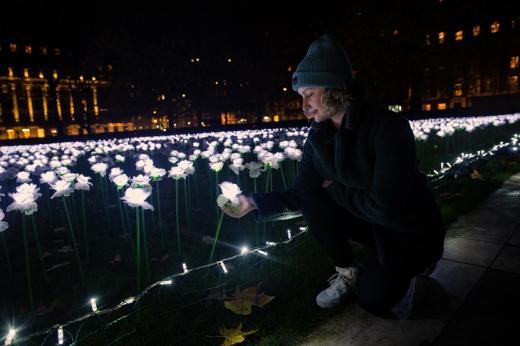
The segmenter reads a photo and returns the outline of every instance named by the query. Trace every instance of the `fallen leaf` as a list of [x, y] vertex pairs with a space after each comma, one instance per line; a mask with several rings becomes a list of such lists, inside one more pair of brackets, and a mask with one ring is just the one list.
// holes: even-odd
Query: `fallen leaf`
[[471, 178], [477, 180], [482, 180], [482, 181], [484, 180], [480, 173], [475, 169], [474, 169], [472, 173], [470, 175]]
[[255, 333], [259, 330], [257, 329], [246, 331], [242, 331], [242, 322], [235, 328], [231, 328], [229, 329], [224, 327], [220, 327], [219, 331], [221, 336], [225, 337], [224, 343], [223, 341], [222, 346], [228, 346], [236, 344], [241, 343], [245, 340], [245, 336]]
[[56, 269], [70, 264], [70, 262], [66, 261], [68, 262], [64, 262], [51, 266], [50, 268], [46, 269], [46, 272], [49, 272]]
[[260, 282], [257, 286], [248, 287], [241, 292], [238, 286], [233, 296], [230, 300], [225, 300], [224, 304], [226, 308], [230, 310], [234, 313], [238, 315], [250, 315], [252, 311], [252, 306], [262, 307], [267, 304], [275, 298], [274, 296], [269, 296], [262, 293], [258, 293], [258, 290], [261, 284]]

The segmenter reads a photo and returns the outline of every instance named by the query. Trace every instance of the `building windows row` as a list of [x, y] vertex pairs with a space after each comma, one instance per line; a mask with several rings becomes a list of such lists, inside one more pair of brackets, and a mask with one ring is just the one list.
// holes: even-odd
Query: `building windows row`
[[[31, 55], [36, 52], [35, 51], [32, 45], [24, 45], [20, 46], [16, 43], [9, 43], [8, 47], [9, 52], [14, 54], [19, 52], [20, 51], [27, 55]], [[39, 49], [39, 53], [42, 55], [47, 55], [49, 54], [49, 50], [48, 48], [44, 46], [40, 46]], [[61, 54], [61, 49], [59, 48], [53, 48], [52, 51], [53, 55], [58, 56], [62, 55]], [[2, 51], [4, 47], [0, 46], [0, 51]]]
[[[490, 24], [489, 31], [491, 34], [497, 33], [501, 30], [500, 21], [494, 21]], [[447, 39], [447, 34], [445, 31], [437, 32], [437, 42], [440, 44], [444, 44]], [[454, 41], [462, 41], [464, 38], [464, 30], [458, 30], [453, 34]], [[474, 38], [478, 37], [481, 33], [481, 25], [474, 25], [471, 32]], [[432, 44], [431, 35], [426, 33], [425, 43], [428, 47]], [[514, 29], [516, 28], [516, 23], [513, 19], [511, 22], [511, 28]]]

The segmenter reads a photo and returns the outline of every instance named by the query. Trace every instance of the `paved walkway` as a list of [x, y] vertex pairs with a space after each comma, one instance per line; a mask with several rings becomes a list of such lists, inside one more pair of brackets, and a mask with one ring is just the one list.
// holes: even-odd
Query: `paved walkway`
[[414, 345], [434, 345], [438, 346], [453, 345], [518, 345], [520, 302], [520, 172], [512, 177], [484, 203], [477, 209], [459, 218], [448, 230], [443, 257], [431, 277], [423, 280], [422, 287], [428, 291], [428, 299], [414, 319], [403, 321], [378, 318], [367, 313], [354, 303], [350, 304], [305, 338], [300, 344], [321, 346], [334, 345], [397, 345], [401, 346]]

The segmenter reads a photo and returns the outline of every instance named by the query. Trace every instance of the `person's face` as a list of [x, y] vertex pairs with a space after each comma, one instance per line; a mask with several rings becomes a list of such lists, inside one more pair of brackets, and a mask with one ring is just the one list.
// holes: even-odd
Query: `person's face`
[[318, 123], [326, 120], [330, 118], [326, 113], [321, 101], [322, 97], [325, 92], [325, 89], [320, 87], [302, 87], [297, 90], [300, 95], [302, 99], [303, 110], [304, 114], [309, 120], [314, 119], [314, 121]]

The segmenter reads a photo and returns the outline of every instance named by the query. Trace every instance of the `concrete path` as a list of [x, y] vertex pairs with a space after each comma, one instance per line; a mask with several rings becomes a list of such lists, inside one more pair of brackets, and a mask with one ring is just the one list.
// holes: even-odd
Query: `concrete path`
[[517, 322], [520, 311], [520, 172], [512, 177], [484, 203], [477, 209], [459, 218], [448, 230], [443, 257], [431, 277], [422, 280], [422, 289], [427, 291], [428, 298], [421, 311], [417, 313], [415, 318], [404, 321], [385, 319], [372, 316], [363, 310], [355, 303], [351, 303], [302, 340], [298, 345], [364, 345], [393, 346], [422, 345], [519, 345], [517, 337], [520, 326]]

